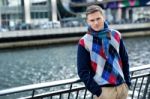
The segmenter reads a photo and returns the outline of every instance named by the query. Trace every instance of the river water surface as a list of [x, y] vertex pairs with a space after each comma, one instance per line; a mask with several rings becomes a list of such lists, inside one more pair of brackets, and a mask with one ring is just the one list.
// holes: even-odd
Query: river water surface
[[[52, 81], [66, 79], [77, 77], [76, 60], [77, 48], [77, 44], [73, 43], [75, 44], [70, 44], [52, 45], [39, 47], [10, 49], [6, 49], [0, 50], [0, 90], [2, 89], [14, 87], [24, 85], [42, 82]], [[124, 39], [126, 47], [128, 51], [130, 63], [129, 61], [130, 67], [143, 65], [146, 64], [150, 64], [150, 37], [142, 37], [138, 38], [132, 38]]]

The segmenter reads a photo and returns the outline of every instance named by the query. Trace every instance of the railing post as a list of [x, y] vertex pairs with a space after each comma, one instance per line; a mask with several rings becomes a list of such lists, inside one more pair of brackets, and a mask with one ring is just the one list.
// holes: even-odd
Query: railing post
[[[143, 98], [142, 99], [146, 99], [146, 95], [148, 91], [148, 87], [150, 83], [150, 76], [148, 76], [147, 82], [145, 87], [144, 94], [143, 94]], [[149, 97], [149, 96], [148, 96]], [[148, 98], [149, 99], [149, 98]]]
[[33, 90], [32, 93], [32, 99], [34, 96], [35, 90]]
[[78, 99], [79, 91], [78, 89], [76, 96], [76, 98], [74, 99]]
[[95, 98], [94, 97], [92, 93], [91, 99]]
[[85, 88], [84, 98], [82, 99], [86, 99], [87, 88], [86, 90]]
[[138, 79], [137, 77], [133, 88], [132, 98], [130, 99], [134, 99], [134, 95], [137, 83]]
[[59, 99], [61, 99], [61, 95], [60, 93]]
[[[68, 99], [70, 98], [70, 96], [71, 92], [69, 92], [68, 97]], [[72, 88], [72, 84], [71, 82], [70, 89], [71, 90]]]
[[149, 91], [148, 99], [150, 99], [150, 93]]
[[139, 98], [140, 96], [140, 95], [143, 83], [144, 79], [144, 77], [142, 77], [142, 81], [141, 82], [139, 91], [138, 96], [138, 98], [136, 99], [141, 99]]

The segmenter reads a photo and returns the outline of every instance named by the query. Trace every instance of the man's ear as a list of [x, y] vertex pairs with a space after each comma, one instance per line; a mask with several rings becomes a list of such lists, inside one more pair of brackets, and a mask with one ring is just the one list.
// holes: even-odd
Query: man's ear
[[104, 14], [103, 16], [104, 22], [106, 20], [106, 16]]
[[85, 19], [86, 23], [88, 23], [88, 19], [87, 18]]
[[89, 21], [86, 17], [86, 22], [88, 26], [90, 26]]
[[90, 25], [87, 21], [87, 26], [90, 27]]

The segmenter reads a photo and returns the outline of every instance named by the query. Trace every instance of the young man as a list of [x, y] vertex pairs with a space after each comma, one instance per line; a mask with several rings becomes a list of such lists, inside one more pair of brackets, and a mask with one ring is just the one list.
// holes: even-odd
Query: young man
[[92, 5], [87, 8], [86, 13], [87, 21], [89, 28], [88, 26], [88, 31], [79, 41], [77, 59], [77, 64], [78, 74], [80, 78], [84, 83], [87, 89], [94, 95], [95, 95], [95, 99], [127, 99], [128, 93], [128, 88], [131, 84], [130, 80], [129, 69], [128, 56], [120, 33], [117, 31], [109, 28], [105, 21], [105, 20], [102, 8], [96, 5]]

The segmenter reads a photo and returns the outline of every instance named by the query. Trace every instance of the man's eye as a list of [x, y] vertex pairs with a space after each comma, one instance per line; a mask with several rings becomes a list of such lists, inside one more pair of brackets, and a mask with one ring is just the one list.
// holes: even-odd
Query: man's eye
[[98, 21], [101, 19], [99, 18], [95, 19]]
[[91, 20], [91, 22], [94, 22], [94, 20]]

